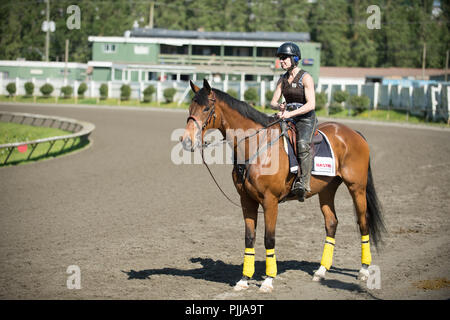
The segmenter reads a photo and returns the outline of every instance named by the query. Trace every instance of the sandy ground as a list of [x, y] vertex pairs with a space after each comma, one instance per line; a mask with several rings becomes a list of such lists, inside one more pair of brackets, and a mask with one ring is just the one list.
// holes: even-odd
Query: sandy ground
[[[84, 151], [53, 160], [0, 169], [0, 299], [365, 299], [450, 299], [450, 261], [449, 206], [450, 184], [450, 131], [349, 122], [349, 126], [362, 132], [368, 140], [371, 148], [373, 173], [378, 194], [384, 208], [385, 221], [389, 232], [384, 236], [384, 246], [380, 252], [373, 251], [373, 262], [381, 270], [381, 289], [368, 289], [366, 284], [356, 279], [360, 264], [360, 237], [351, 199], [344, 185], [338, 190], [336, 205], [339, 220], [333, 266], [325, 280], [317, 284], [311, 281], [313, 271], [319, 267], [325, 235], [323, 219], [316, 196], [303, 203], [291, 202], [281, 204], [277, 227], [276, 249], [279, 275], [274, 281], [275, 290], [268, 294], [258, 292], [265, 270], [262, 219], [257, 233], [255, 278], [246, 292], [233, 292], [233, 285], [241, 277], [244, 245], [244, 225], [241, 210], [229, 204], [217, 189], [203, 165], [174, 165], [171, 160], [171, 152], [177, 143], [170, 139], [173, 130], [184, 127], [187, 113], [115, 109], [0, 105], [0, 110], [58, 115], [91, 122], [96, 125], [92, 146]], [[231, 182], [231, 165], [212, 165], [214, 173], [227, 193], [239, 200]], [[67, 267], [77, 265], [81, 272], [81, 289], [67, 289]], [[447, 281], [447, 287], [439, 287]]]

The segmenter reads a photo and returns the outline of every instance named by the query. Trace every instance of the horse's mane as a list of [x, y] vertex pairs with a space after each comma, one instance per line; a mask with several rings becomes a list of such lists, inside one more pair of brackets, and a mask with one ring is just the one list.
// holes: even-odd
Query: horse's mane
[[[273, 117], [269, 116], [264, 113], [260, 112], [245, 102], [241, 101], [222, 91], [214, 88], [212, 89], [215, 94], [217, 98], [224, 102], [228, 105], [233, 109], [239, 112], [242, 116], [262, 125], [265, 126], [273, 121]], [[203, 88], [198, 91], [194, 98], [196, 102], [202, 105], [208, 105], [208, 97], [206, 92]]]

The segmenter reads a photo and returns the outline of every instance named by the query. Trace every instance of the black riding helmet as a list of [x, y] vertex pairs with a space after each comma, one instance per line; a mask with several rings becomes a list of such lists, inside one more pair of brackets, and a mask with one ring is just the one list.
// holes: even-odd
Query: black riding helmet
[[287, 42], [285, 43], [284, 43], [278, 48], [276, 56], [279, 57], [283, 56], [283, 55], [287, 56], [291, 56], [292, 64], [296, 66], [301, 59], [301, 53], [300, 49], [295, 43], [291, 42]]

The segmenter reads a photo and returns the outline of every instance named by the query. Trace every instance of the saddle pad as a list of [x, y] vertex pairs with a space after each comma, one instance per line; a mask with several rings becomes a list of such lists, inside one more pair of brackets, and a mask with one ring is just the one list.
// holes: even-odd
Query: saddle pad
[[318, 129], [320, 135], [322, 135], [324, 139], [319, 143], [314, 145], [314, 153], [312, 170], [311, 174], [315, 175], [330, 176], [336, 176], [335, 169], [335, 157], [329, 141], [326, 135]]
[[[335, 156], [328, 139], [324, 133], [318, 130], [319, 134], [322, 135], [323, 139], [316, 139], [321, 142], [315, 144], [312, 149], [313, 155], [313, 161], [312, 170], [311, 174], [315, 175], [328, 176], [335, 176]], [[298, 169], [298, 163], [297, 158], [291, 145], [284, 137], [284, 144], [285, 150], [288, 155], [289, 159], [290, 173], [296, 173]]]

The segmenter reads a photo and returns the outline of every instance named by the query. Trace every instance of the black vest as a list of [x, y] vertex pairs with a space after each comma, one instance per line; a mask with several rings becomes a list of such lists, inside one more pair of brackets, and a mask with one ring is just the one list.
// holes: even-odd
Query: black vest
[[297, 103], [306, 104], [306, 100], [305, 93], [302, 81], [304, 76], [307, 72], [301, 69], [297, 74], [290, 85], [288, 81], [289, 73], [287, 72], [281, 76], [282, 81], [281, 86], [282, 93], [285, 99], [287, 104], [292, 103]]

